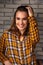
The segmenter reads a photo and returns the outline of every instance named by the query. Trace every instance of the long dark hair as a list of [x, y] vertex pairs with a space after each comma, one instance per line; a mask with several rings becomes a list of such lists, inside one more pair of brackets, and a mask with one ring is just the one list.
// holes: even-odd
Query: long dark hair
[[[15, 12], [14, 15], [13, 22], [9, 30], [9, 31], [13, 32], [17, 35], [21, 35], [20, 31], [19, 30], [16, 26], [16, 13], [19, 11], [23, 12], [21, 11], [23, 11], [27, 13], [28, 16], [28, 11], [25, 6], [19, 6]], [[27, 35], [29, 30], [29, 24], [28, 22], [27, 27], [23, 35]]]

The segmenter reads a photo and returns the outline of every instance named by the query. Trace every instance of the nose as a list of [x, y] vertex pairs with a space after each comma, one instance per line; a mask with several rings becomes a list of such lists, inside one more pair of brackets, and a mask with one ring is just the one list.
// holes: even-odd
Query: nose
[[21, 18], [20, 22], [21, 26], [23, 24], [23, 20]]

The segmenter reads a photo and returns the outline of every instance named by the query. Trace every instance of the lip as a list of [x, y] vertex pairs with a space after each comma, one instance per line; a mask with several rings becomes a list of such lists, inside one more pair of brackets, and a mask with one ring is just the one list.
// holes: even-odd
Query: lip
[[21, 25], [18, 27], [22, 28], [25, 26]]

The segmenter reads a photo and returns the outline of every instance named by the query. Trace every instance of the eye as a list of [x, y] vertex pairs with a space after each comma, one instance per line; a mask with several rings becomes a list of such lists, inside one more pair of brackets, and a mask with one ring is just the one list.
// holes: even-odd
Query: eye
[[27, 18], [23, 18], [23, 20], [27, 20]]
[[18, 20], [20, 20], [20, 18], [15, 18]]

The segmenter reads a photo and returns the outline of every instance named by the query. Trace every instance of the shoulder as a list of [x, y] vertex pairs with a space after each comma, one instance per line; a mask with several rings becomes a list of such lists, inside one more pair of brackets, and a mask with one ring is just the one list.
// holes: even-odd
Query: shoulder
[[10, 31], [6, 30], [3, 32], [3, 35], [6, 34], [10, 33], [8, 32]]
[[6, 38], [9, 34], [10, 33], [12, 33], [10, 31], [6, 30], [5, 30], [2, 35], [2, 37]]

